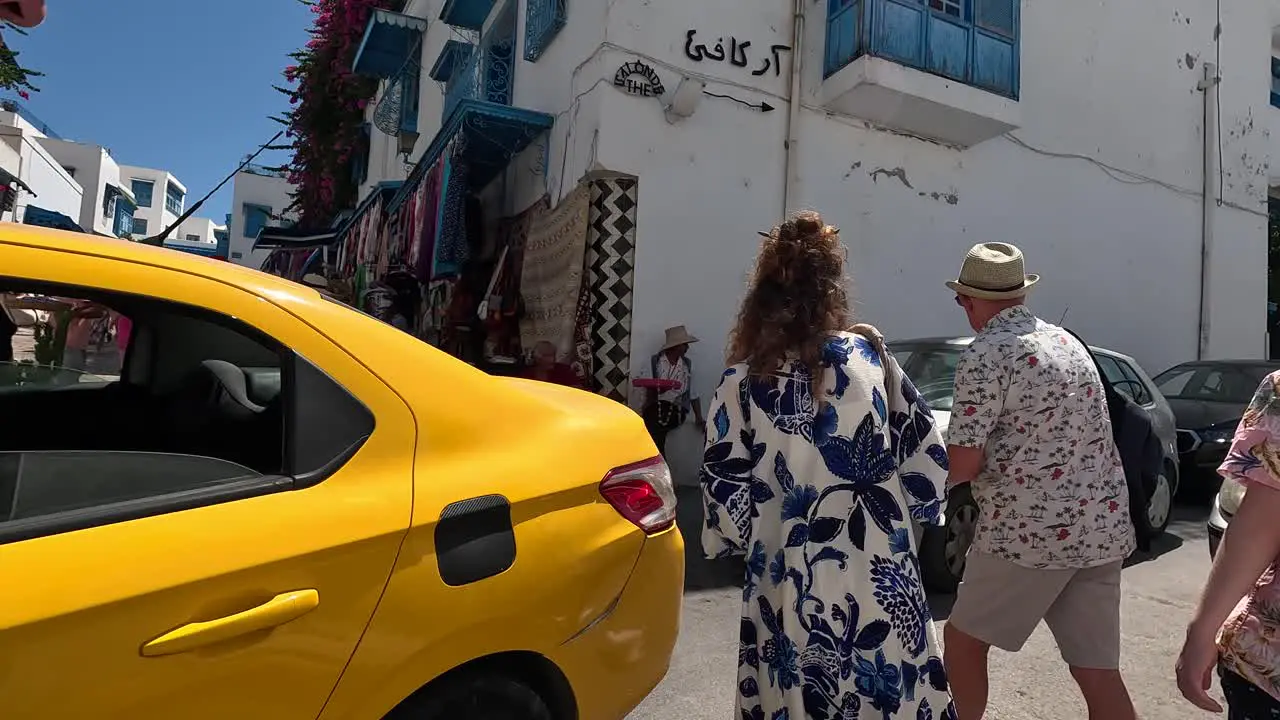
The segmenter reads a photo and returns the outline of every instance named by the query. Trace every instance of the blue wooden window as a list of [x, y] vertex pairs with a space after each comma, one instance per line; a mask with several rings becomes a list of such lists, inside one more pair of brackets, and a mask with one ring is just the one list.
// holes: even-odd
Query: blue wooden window
[[526, 61], [536, 62], [567, 23], [567, 0], [527, 0], [524, 57]]
[[183, 205], [185, 197], [185, 193], [172, 183], [168, 183], [166, 188], [165, 209], [179, 216], [183, 211]]
[[134, 217], [132, 221], [132, 229], [134, 235], [145, 236], [147, 235], [148, 227], [148, 221], [143, 218]]
[[[503, 105], [510, 105], [512, 101], [515, 41], [515, 18], [511, 12], [505, 12], [494, 24], [479, 47], [472, 47], [468, 56], [457, 63], [452, 75], [446, 84], [442, 117], [447, 120], [456, 106], [464, 99], [481, 100]], [[514, 5], [509, 3], [508, 10]]]
[[360, 126], [359, 137], [355, 150], [356, 154], [352, 164], [352, 183], [359, 186], [365, 183], [368, 177], [371, 131], [371, 123], [365, 123]]
[[1019, 0], [828, 0], [824, 77], [829, 77], [862, 55], [878, 57], [958, 81], [1014, 99], [1018, 97], [1019, 51]]
[[406, 68], [402, 81], [402, 95], [400, 113], [400, 130], [405, 131], [417, 132], [419, 107], [420, 103], [420, 86], [421, 78], [417, 64], [413, 63], [412, 67]]
[[243, 214], [245, 219], [244, 226], [244, 235], [249, 238], [253, 239], [257, 237], [259, 233], [266, 225], [270, 217], [272, 211], [271, 207], [249, 204], [245, 204], [243, 208]]
[[128, 203], [122, 202], [117, 202], [115, 206], [113, 229], [114, 234], [118, 237], [123, 237], [132, 234], [135, 230], [135, 224], [133, 216], [133, 210]]
[[1270, 104], [1274, 107], [1280, 108], [1280, 58], [1271, 57], [1271, 83]]
[[153, 200], [154, 183], [149, 181], [134, 179], [131, 182], [131, 189], [139, 207], [151, 207]]

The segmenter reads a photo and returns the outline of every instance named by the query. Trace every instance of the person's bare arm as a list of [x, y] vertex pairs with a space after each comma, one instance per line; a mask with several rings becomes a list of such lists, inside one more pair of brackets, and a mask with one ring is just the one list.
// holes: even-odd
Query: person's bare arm
[[74, 318], [97, 319], [107, 316], [108, 312], [106, 308], [93, 304], [84, 304], [73, 310], [72, 317]]
[[1264, 485], [1253, 483], [1248, 489], [1237, 513], [1232, 519], [1220, 544], [1197, 609], [1188, 628], [1188, 634], [1212, 639], [1237, 604], [1253, 587], [1267, 567], [1280, 555], [1280, 524], [1275, 519], [1280, 516], [1280, 490]]
[[949, 467], [947, 481], [948, 487], [952, 487], [972, 481], [979, 473], [984, 462], [985, 452], [982, 447], [970, 447], [952, 444], [947, 446], [948, 463]]

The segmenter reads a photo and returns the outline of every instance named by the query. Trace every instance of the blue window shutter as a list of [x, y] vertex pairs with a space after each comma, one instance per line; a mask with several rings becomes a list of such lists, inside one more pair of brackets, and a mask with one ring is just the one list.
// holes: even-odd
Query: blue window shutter
[[1004, 96], [1017, 99], [1019, 82], [1020, 0], [826, 0], [827, 18], [824, 59], [824, 78], [834, 74], [864, 54], [884, 59], [971, 85]]
[[527, 0], [524, 57], [526, 61], [536, 62], [567, 23], [567, 0]]
[[1010, 39], [1018, 39], [1018, 10], [1019, 0], [975, 0], [973, 20], [975, 26]]
[[263, 206], [249, 204], [245, 204], [243, 210], [245, 221], [244, 235], [249, 238], [256, 238], [259, 233], [266, 225], [272, 212], [271, 208]]
[[866, 0], [828, 0], [828, 12], [826, 29], [824, 65], [824, 77], [828, 77], [854, 60], [860, 53], [861, 45], [862, 9]]
[[416, 132], [417, 128], [420, 99], [420, 74], [416, 65], [405, 70], [403, 81], [402, 92], [400, 130]]
[[363, 123], [360, 128], [360, 134], [356, 149], [356, 155], [352, 164], [352, 180], [355, 185], [363, 185], [368, 178], [368, 174], [371, 132], [371, 127], [369, 123]]
[[132, 222], [133, 230], [133, 234], [137, 235], [146, 236], [148, 229], [148, 223], [146, 219], [142, 218], [137, 218], [135, 217]]
[[1271, 83], [1270, 104], [1274, 107], [1280, 108], [1280, 58], [1271, 57]]
[[149, 207], [152, 205], [154, 184], [150, 181], [138, 180], [131, 180], [131, 188], [139, 207]]

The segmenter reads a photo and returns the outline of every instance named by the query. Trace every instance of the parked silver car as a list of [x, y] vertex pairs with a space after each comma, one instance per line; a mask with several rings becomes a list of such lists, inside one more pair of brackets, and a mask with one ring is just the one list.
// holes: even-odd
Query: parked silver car
[[[1164, 459], [1155, 487], [1147, 488], [1147, 515], [1156, 536], [1164, 532], [1170, 520], [1173, 498], [1177, 490], [1179, 473], [1174, 414], [1152, 380], [1133, 358], [1107, 349], [1090, 346], [1100, 368], [1117, 391], [1129, 397], [1149, 412], [1164, 451]], [[942, 592], [953, 592], [963, 575], [966, 554], [974, 536], [979, 510], [965, 485], [951, 493], [938, 526], [917, 528], [923, 579], [930, 588]], [[889, 349], [932, 409], [935, 421], [945, 437], [951, 414], [956, 366], [962, 352], [973, 340], [972, 336], [907, 340], [888, 343]]]

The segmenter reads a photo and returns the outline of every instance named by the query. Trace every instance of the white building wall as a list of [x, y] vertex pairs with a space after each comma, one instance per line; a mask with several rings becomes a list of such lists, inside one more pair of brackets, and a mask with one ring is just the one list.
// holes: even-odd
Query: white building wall
[[[187, 188], [170, 173], [164, 170], [122, 165], [119, 169], [121, 181], [125, 187], [132, 188], [132, 179], [146, 180], [153, 183], [153, 191], [151, 204], [146, 206], [140, 204], [134, 216], [136, 220], [141, 219], [146, 221], [147, 225], [145, 236], [154, 236], [177, 221], [178, 215], [166, 209], [165, 200], [168, 183], [172, 182], [185, 193]], [[135, 233], [135, 237], [142, 237], [142, 233]]]
[[12, 216], [4, 218], [21, 222], [26, 206], [31, 205], [61, 213], [73, 219], [79, 219], [84, 189], [65, 171], [57, 161], [40, 143], [37, 137], [25, 130], [10, 126], [0, 126], [0, 137], [9, 148], [19, 156], [19, 168], [18, 177], [35, 192], [35, 196], [24, 190], [19, 191]]
[[77, 222], [84, 228], [105, 235], [114, 235], [114, 213], [103, 214], [103, 202], [107, 186], [115, 185], [131, 195], [130, 182], [121, 180], [120, 167], [107, 149], [99, 145], [49, 138], [40, 138], [40, 142], [64, 168], [76, 168], [75, 177], [85, 190]]
[[210, 219], [193, 216], [184, 221], [171, 236], [170, 241], [198, 245], [216, 245], [216, 240], [214, 236], [214, 230], [223, 228]]
[[[1190, 0], [1160, 7], [1110, 0], [1088, 5], [1022, 2], [1019, 128], [963, 150], [880, 130], [857, 118], [831, 112], [820, 104], [825, 3], [807, 3], [807, 47], [800, 55], [805, 86], [795, 148], [798, 179], [793, 208], [783, 208], [789, 57], [780, 74], [752, 75], [764, 48], [791, 44], [790, 3], [725, 0], [619, 0], [602, 9], [573, 5], [569, 24], [536, 64], [517, 63], [515, 104], [556, 114], [546, 178], [513, 167], [507, 178], [521, 207], [547, 189], [558, 199], [589, 171], [638, 176], [637, 240], [631, 367], [641, 367], [669, 325], [684, 324], [704, 341], [694, 346], [695, 390], [708, 397], [722, 368], [723, 351], [760, 239], [789, 209], [814, 208], [843, 230], [857, 315], [895, 338], [971, 332], [942, 282], [955, 276], [967, 247], [982, 241], [1011, 241], [1025, 250], [1031, 271], [1045, 276], [1032, 297], [1033, 309], [1052, 322], [1061, 320], [1095, 343], [1133, 355], [1152, 373], [1197, 356], [1200, 264], [1203, 94], [1196, 89], [1205, 60], [1214, 59], [1215, 2]], [[1263, 357], [1266, 301], [1266, 206], [1271, 127], [1280, 111], [1269, 106], [1266, 53], [1273, 23], [1268, 4], [1222, 4], [1221, 84], [1222, 202], [1216, 213], [1209, 292], [1211, 357]], [[618, 67], [635, 59], [651, 64], [671, 91], [687, 76], [707, 81], [707, 91], [776, 106], [769, 114], [705, 95], [690, 118], [668, 123], [659, 100], [629, 96], [610, 85]], [[732, 37], [752, 42], [750, 67], [687, 59], [683, 49], [688, 28], [707, 44]], [[691, 464], [696, 442], [690, 433], [676, 437], [676, 465]], [[516, 163], [528, 167], [536, 147]]]
[[84, 191], [81, 185], [64, 170], [57, 161], [39, 142], [46, 135], [29, 121], [16, 112], [0, 109], [0, 137], [5, 147], [0, 150], [0, 165], [20, 179], [39, 196], [35, 198], [30, 191], [20, 190], [13, 211], [4, 213], [3, 219], [21, 222], [23, 210], [29, 204], [62, 213], [74, 219], [79, 220]]
[[[233, 178], [233, 200], [231, 210], [231, 223], [229, 229], [229, 261], [258, 270], [270, 254], [268, 250], [252, 250], [255, 238], [245, 236], [245, 205], [256, 205], [270, 208], [273, 215], [280, 216], [292, 201], [293, 186], [286, 179], [277, 176], [241, 171]], [[284, 220], [294, 220], [292, 213], [284, 216]], [[278, 224], [280, 220], [274, 220], [270, 224]]]

